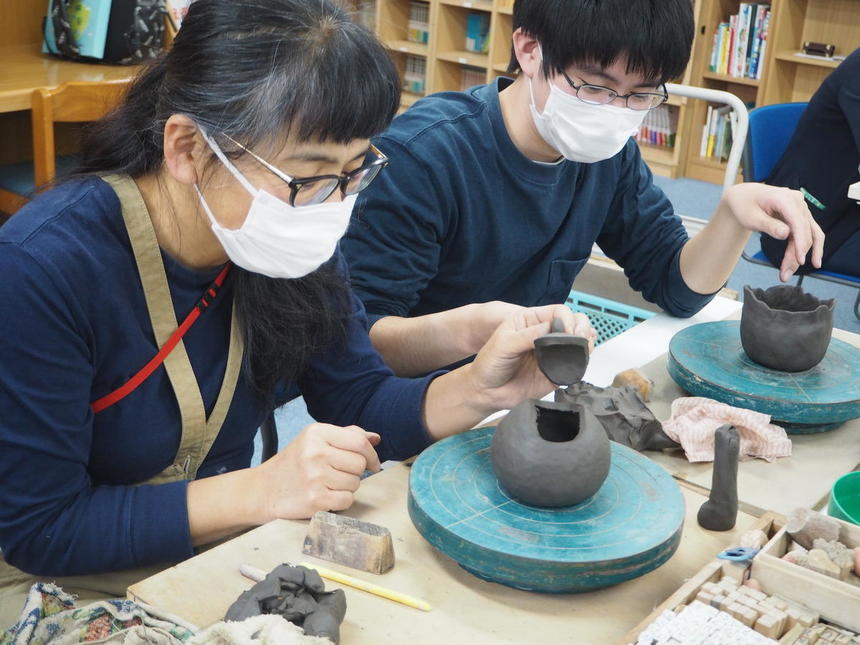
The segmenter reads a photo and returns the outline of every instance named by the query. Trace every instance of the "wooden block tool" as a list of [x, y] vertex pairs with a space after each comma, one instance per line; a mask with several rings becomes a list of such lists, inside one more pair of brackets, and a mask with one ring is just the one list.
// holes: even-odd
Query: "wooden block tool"
[[315, 514], [311, 520], [302, 550], [305, 554], [372, 573], [382, 574], [393, 568], [395, 559], [391, 534], [387, 528], [368, 522], [324, 511]]

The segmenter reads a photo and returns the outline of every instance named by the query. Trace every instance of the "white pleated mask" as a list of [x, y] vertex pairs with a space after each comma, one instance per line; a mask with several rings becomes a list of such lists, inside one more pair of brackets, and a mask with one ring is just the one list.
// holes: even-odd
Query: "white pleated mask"
[[611, 158], [621, 151], [631, 136], [637, 135], [647, 112], [607, 105], [595, 105], [584, 102], [575, 96], [564, 92], [553, 83], [548, 81], [550, 92], [542, 113], [537, 112], [531, 82], [528, 78], [530, 97], [530, 110], [536, 127], [543, 139], [566, 159], [577, 162], [592, 163]]
[[226, 229], [216, 220], [199, 187], [195, 185], [201, 204], [209, 219], [212, 230], [232, 262], [249, 271], [275, 278], [300, 278], [312, 272], [333, 256], [338, 242], [346, 232], [357, 196], [353, 194], [342, 201], [328, 201], [318, 204], [296, 207], [264, 190], [255, 188], [225, 155], [216, 142], [201, 129], [201, 135], [225, 167], [253, 197], [246, 219], [238, 229]]

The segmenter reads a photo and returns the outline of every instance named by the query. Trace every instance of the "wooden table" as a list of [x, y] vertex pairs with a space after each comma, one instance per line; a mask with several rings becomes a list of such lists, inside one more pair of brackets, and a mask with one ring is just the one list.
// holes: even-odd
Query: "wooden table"
[[33, 91], [40, 88], [54, 88], [65, 82], [74, 81], [82, 82], [130, 79], [139, 71], [140, 66], [127, 66], [81, 63], [62, 60], [40, 52], [38, 45], [0, 45], [0, 113], [29, 110], [31, 106], [31, 96]]
[[[756, 515], [770, 510], [787, 516], [797, 506], [820, 508], [826, 505], [832, 485], [839, 477], [857, 468], [860, 463], [860, 419], [854, 419], [831, 431], [805, 435], [789, 435], [792, 442], [792, 456], [769, 463], [759, 459], [744, 461], [739, 464], [738, 481], [739, 498], [744, 509]], [[656, 383], [649, 406], [658, 419], [667, 419], [670, 414], [670, 405], [673, 400], [686, 394], [669, 376], [666, 370], [666, 357], [662, 356], [639, 369]], [[666, 453], [645, 453], [677, 478], [688, 482], [707, 494], [711, 486], [712, 463], [689, 463], [682, 452]], [[833, 336], [860, 348], [860, 335], [840, 330], [834, 330]]]
[[[320, 564], [358, 576], [428, 601], [434, 609], [426, 613], [346, 587], [348, 611], [341, 633], [343, 644], [407, 642], [411, 645], [449, 643], [509, 643], [558, 642], [603, 645], [617, 641], [655, 607], [756, 521], [753, 516], [740, 512], [735, 530], [723, 533], [704, 531], [694, 518], [705, 497], [682, 485], [686, 506], [686, 519], [680, 548], [666, 564], [643, 577], [591, 593], [572, 595], [547, 595], [516, 590], [476, 578], [430, 546], [413, 527], [406, 510], [408, 465], [398, 464], [363, 481], [354, 506], [345, 514], [387, 526], [391, 530], [396, 554], [396, 568], [380, 577], [316, 560]], [[221, 619], [232, 602], [252, 584], [238, 573], [239, 564], [248, 563], [268, 571], [281, 562], [312, 560], [300, 553], [308, 522], [279, 520], [258, 528], [130, 587], [129, 596], [170, 612], [202, 627]], [[340, 586], [326, 580], [327, 588]]]

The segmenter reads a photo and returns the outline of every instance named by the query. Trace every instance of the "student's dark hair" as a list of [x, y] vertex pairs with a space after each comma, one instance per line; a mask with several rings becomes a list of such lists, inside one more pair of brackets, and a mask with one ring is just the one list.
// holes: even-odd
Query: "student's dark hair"
[[[288, 135], [301, 142], [316, 141], [344, 143], [373, 136], [386, 128], [399, 106], [399, 81], [393, 62], [373, 34], [351, 21], [347, 12], [329, 0], [198, 0], [192, 4], [169, 51], [139, 75], [118, 110], [91, 128], [85, 137], [79, 173], [126, 173], [134, 177], [156, 172], [163, 163], [163, 133], [166, 120], [173, 114], [186, 114], [213, 136], [230, 157], [243, 155], [223, 134], [252, 149], [283, 143]], [[278, 383], [292, 381], [304, 370], [313, 355], [344, 339], [349, 294], [345, 276], [330, 262], [308, 276], [291, 280], [273, 279], [234, 267], [231, 272], [238, 317], [244, 331], [246, 366], [252, 383], [264, 397], [271, 394]]]
[[[662, 83], [679, 77], [683, 74], [690, 56], [694, 33], [693, 0], [516, 0], [513, 11], [513, 30], [520, 28], [540, 43], [543, 57], [543, 73], [547, 76], [558, 73], [575, 64], [596, 64], [606, 68], [626, 55], [628, 73], [638, 73]], [[521, 68], [512, 49], [508, 72], [516, 72]]]

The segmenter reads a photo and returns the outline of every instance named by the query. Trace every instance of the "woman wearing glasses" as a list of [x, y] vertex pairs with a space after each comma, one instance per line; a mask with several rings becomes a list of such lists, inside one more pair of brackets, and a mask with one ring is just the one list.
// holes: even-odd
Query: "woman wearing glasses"
[[[508, 71], [519, 73], [516, 79], [500, 78], [488, 85], [427, 97], [411, 107], [375, 143], [391, 160], [391, 168], [357, 201], [362, 217], [354, 219], [343, 245], [355, 291], [367, 307], [372, 342], [397, 374], [417, 375], [475, 354], [504, 317], [521, 307], [563, 302], [595, 243], [623, 268], [632, 287], [674, 316], [690, 316], [704, 306], [729, 277], [751, 230], [764, 231], [788, 242], [780, 269], [785, 281], [811, 251], [812, 263], [820, 263], [823, 237], [798, 192], [749, 183], [729, 189], [705, 230], [690, 240], [665, 195], [654, 183], [633, 139], [647, 112], [667, 100], [665, 82], [683, 75], [690, 53], [694, 25], [691, 0], [516, 0], [513, 11], [513, 53]], [[440, 328], [456, 331], [445, 336], [435, 332]]]
[[[377, 40], [325, 0], [212, 0], [193, 4], [169, 53], [140, 76], [119, 108], [89, 133], [79, 174], [38, 197], [0, 229], [0, 549], [0, 627], [12, 622], [35, 575], [52, 579], [85, 599], [124, 594], [126, 585], [194, 553], [194, 548], [275, 518], [306, 518], [319, 509], [347, 509], [364, 470], [378, 471], [380, 459], [414, 455], [432, 441], [470, 427], [492, 412], [553, 389], [536, 368], [531, 349], [556, 315], [572, 330], [574, 317], [563, 306], [527, 310], [506, 320], [471, 367], [414, 380], [396, 378], [371, 348], [361, 303], [351, 295], [337, 243], [347, 226], [356, 196], [383, 170], [387, 160], [368, 140], [388, 125], [400, 101], [396, 70]], [[257, 427], [297, 384], [317, 422], [261, 467], [249, 468]]]

